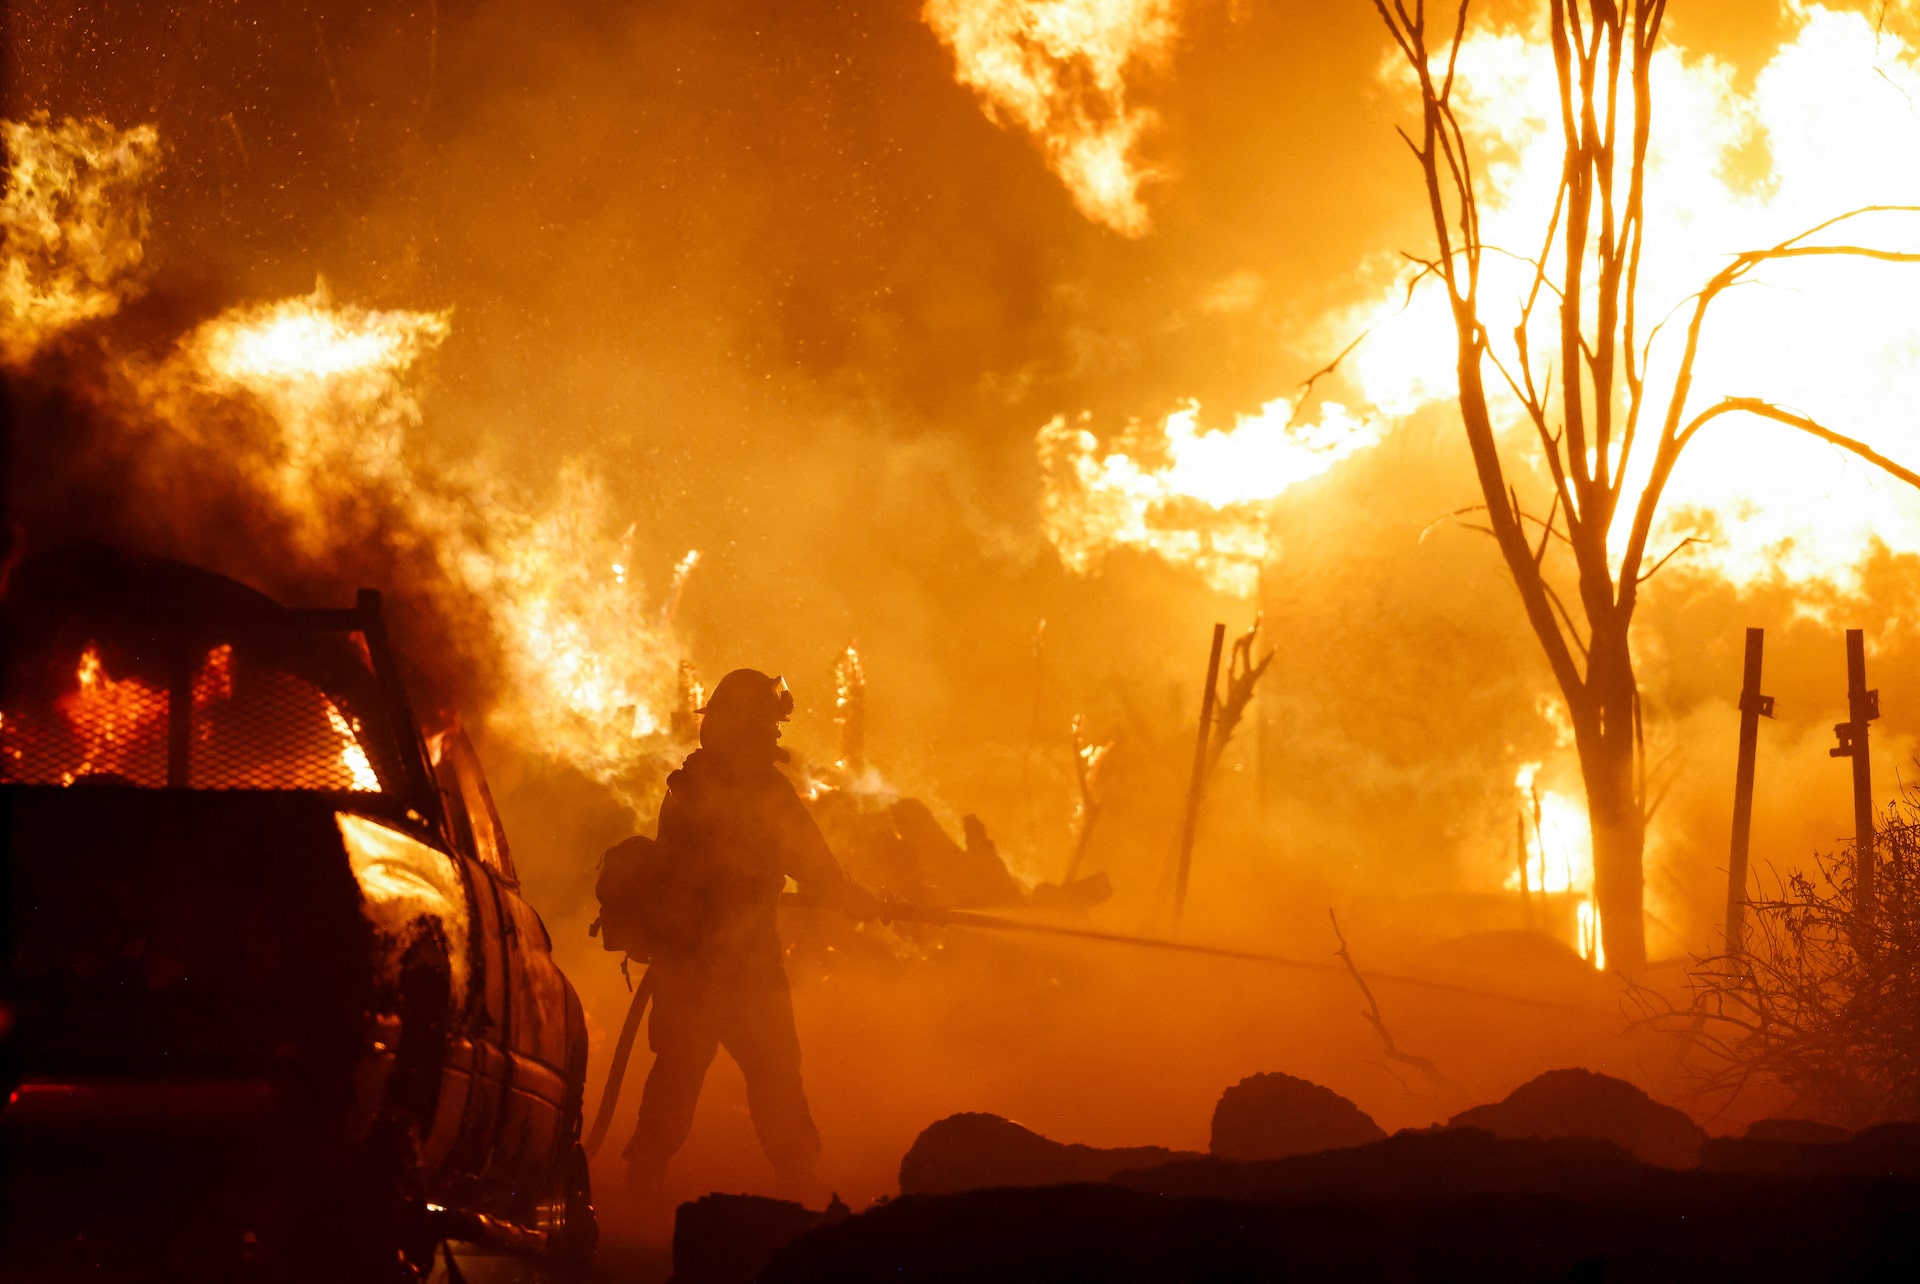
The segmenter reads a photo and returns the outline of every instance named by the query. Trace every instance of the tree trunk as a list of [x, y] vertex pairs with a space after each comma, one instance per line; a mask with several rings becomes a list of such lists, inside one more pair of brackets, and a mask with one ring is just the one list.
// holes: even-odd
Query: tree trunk
[[1643, 865], [1646, 825], [1636, 780], [1638, 753], [1635, 712], [1637, 685], [1623, 628], [1595, 631], [1586, 684], [1578, 694], [1568, 693], [1587, 799], [1601, 940], [1608, 969], [1636, 976], [1644, 973], [1646, 962]]
[[1646, 960], [1643, 863], [1645, 842], [1645, 821], [1632, 787], [1633, 755], [1630, 748], [1623, 756], [1609, 745], [1604, 752], [1608, 760], [1586, 774], [1595, 877], [1595, 898], [1600, 917], [1601, 940], [1608, 969], [1634, 976], [1644, 975]]

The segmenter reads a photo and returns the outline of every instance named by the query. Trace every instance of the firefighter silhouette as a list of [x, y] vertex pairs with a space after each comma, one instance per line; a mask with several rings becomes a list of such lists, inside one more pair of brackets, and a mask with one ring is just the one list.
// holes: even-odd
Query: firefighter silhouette
[[821, 1147], [801, 1079], [801, 1055], [776, 924], [778, 900], [790, 874], [804, 891], [861, 916], [876, 908], [872, 897], [846, 877], [780, 764], [790, 757], [777, 742], [795, 704], [782, 679], [742, 668], [725, 675], [701, 711], [700, 745], [669, 778], [658, 824], [658, 845], [675, 870], [679, 928], [653, 950], [650, 966], [653, 1002], [648, 1039], [656, 1058], [645, 1083], [635, 1132], [624, 1153], [635, 1186], [656, 1185], [689, 1133], [706, 1072], [719, 1048], [725, 1047], [743, 1073], [755, 1132], [781, 1179], [798, 1182], [811, 1177]]

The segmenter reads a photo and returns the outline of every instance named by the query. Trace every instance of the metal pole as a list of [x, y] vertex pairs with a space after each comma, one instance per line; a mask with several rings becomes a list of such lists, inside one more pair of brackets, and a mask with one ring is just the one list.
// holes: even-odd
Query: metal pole
[[[1256, 733], [1254, 738], [1256, 758], [1255, 792], [1256, 798], [1256, 818], [1263, 831], [1270, 814], [1270, 796], [1272, 792], [1276, 767], [1274, 748], [1271, 742], [1274, 711], [1269, 702], [1270, 683], [1257, 688], [1255, 699]], [[1257, 605], [1259, 613], [1255, 620], [1272, 618], [1268, 598], [1268, 568], [1263, 562], [1259, 571]]]
[[1726, 950], [1729, 956], [1740, 956], [1744, 950], [1744, 911], [1750, 841], [1758, 722], [1760, 717], [1773, 717], [1773, 698], [1760, 693], [1764, 635], [1761, 628], [1747, 628], [1739, 709], [1741, 713], [1728, 875], [1728, 893], [1725, 926]]
[[1863, 630], [1851, 629], [1846, 631], [1849, 721], [1835, 726], [1838, 745], [1829, 756], [1853, 758], [1854, 813], [1856, 836], [1853, 877], [1855, 915], [1862, 918], [1869, 914], [1875, 901], [1874, 876], [1874, 854], [1875, 842], [1868, 723], [1879, 716], [1878, 691], [1866, 689]]
[[1173, 920], [1177, 926], [1183, 914], [1189, 879], [1191, 855], [1204, 780], [1216, 694], [1216, 686], [1223, 649], [1226, 627], [1224, 623], [1216, 623], [1213, 631], [1209, 663], [1203, 692], [1194, 758], [1179, 843]]
[[189, 757], [192, 738], [191, 720], [193, 711], [191, 660], [189, 646], [184, 638], [176, 638], [170, 648], [169, 663], [167, 769], [168, 788], [183, 789], [190, 787]]

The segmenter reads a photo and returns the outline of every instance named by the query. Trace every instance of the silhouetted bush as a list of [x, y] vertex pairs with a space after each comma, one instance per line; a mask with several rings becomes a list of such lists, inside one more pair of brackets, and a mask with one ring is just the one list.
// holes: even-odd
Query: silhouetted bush
[[1774, 894], [1747, 903], [1744, 952], [1700, 960], [1690, 973], [1692, 1004], [1686, 1009], [1665, 1008], [1649, 991], [1635, 991], [1650, 1022], [1688, 1037], [1704, 1075], [1703, 1092], [1731, 1099], [1750, 1087], [1774, 1084], [1791, 1094], [1793, 1113], [1856, 1128], [1878, 1121], [1920, 1119], [1920, 794], [1910, 793], [1888, 809], [1876, 842], [1872, 902], [1860, 905], [1855, 886], [1853, 845], [1814, 858], [1813, 867], [1775, 880]]

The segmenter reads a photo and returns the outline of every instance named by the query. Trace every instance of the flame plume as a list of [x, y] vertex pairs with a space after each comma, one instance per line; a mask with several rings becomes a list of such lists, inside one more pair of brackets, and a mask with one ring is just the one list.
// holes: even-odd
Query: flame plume
[[[1526, 841], [1526, 886], [1544, 898], [1556, 896], [1574, 898], [1573, 947], [1597, 969], [1605, 970], [1605, 958], [1600, 942], [1591, 836], [1583, 801], [1551, 789], [1542, 789], [1538, 782], [1544, 763], [1534, 760], [1520, 766], [1514, 781], [1524, 812], [1531, 814], [1531, 831]], [[1505, 883], [1508, 890], [1522, 890], [1521, 873], [1517, 868], [1508, 872]]]
[[[1686, 300], [1736, 252], [1777, 242], [1851, 207], [1920, 203], [1920, 56], [1869, 16], [1809, 2], [1790, 7], [1797, 28], [1743, 93], [1727, 63], [1670, 46], [1653, 70], [1660, 111], [1649, 155], [1646, 247], [1637, 297], [1640, 315], [1655, 321]], [[1670, 481], [1656, 536], [1662, 551], [1699, 537], [1664, 573], [1730, 584], [1792, 587], [1810, 612], [1860, 589], [1860, 569], [1876, 547], [1920, 552], [1920, 502], [1850, 458], [1782, 428], [1726, 422], [1701, 437]], [[1157, 431], [1128, 430], [1103, 452], [1082, 429], [1058, 418], [1039, 429], [1037, 446], [1046, 465], [1045, 528], [1069, 569], [1091, 573], [1110, 550], [1132, 546], [1194, 570], [1223, 591], [1247, 593], [1273, 551], [1264, 535], [1268, 507], [1303, 475], [1277, 427], [1289, 414], [1264, 412], [1226, 434], [1197, 434], [1183, 410]], [[1920, 326], [1905, 269], [1831, 259], [1771, 267], [1761, 287], [1730, 297], [1710, 324], [1694, 382], [1693, 411], [1733, 394], [1800, 408], [1890, 456], [1903, 456]], [[1535, 254], [1553, 202], [1561, 160], [1555, 68], [1543, 31], [1489, 26], [1469, 34], [1459, 57], [1456, 89], [1477, 142], [1483, 237], [1516, 257]], [[1365, 426], [1340, 448], [1308, 455], [1321, 469], [1382, 439], [1396, 421], [1449, 404], [1455, 394], [1455, 341], [1445, 293], [1400, 282], [1318, 323], [1324, 351], [1368, 335], [1341, 369], [1361, 411], [1325, 406], [1321, 428]], [[1489, 316], [1510, 302], [1513, 315], [1489, 320], [1490, 344], [1510, 364], [1512, 326], [1534, 274], [1523, 258], [1489, 254], [1483, 267]], [[1913, 216], [1878, 215], [1854, 235], [1907, 248], [1920, 238]], [[1650, 405], [1673, 376], [1672, 326], [1655, 346], [1648, 374]], [[1385, 256], [1360, 268], [1386, 280], [1397, 260]], [[1523, 430], [1517, 405], [1505, 404], [1503, 426]], [[1206, 443], [1215, 466], [1188, 464]], [[1408, 74], [1394, 58], [1381, 74], [1393, 80]], [[1550, 327], [1554, 309], [1540, 307], [1531, 320]], [[1632, 463], [1644, 479], [1648, 450]], [[1531, 480], [1546, 494], [1544, 470]]]
[[[574, 767], [642, 806], [635, 782], [669, 728], [678, 682], [679, 654], [663, 615], [652, 610], [629, 564], [628, 538], [613, 538], [603, 482], [582, 464], [563, 465], [554, 501], [542, 511], [476, 462], [455, 470], [428, 467], [408, 440], [424, 419], [415, 386], [419, 365], [451, 332], [448, 312], [377, 311], [335, 304], [323, 284], [311, 295], [232, 310], [186, 337], [169, 363], [140, 380], [147, 399], [187, 436], [194, 432], [186, 416], [208, 398], [246, 401], [264, 424], [245, 466], [260, 493], [293, 521], [304, 552], [317, 557], [350, 545], [372, 520], [397, 524], [400, 543], [427, 553], [448, 590], [466, 602], [503, 668], [492, 719], [517, 744]], [[694, 559], [690, 554], [675, 577], [674, 598]]]
[[[431, 567], [433, 582], [415, 587], [495, 672], [493, 722], [519, 746], [574, 767], [636, 806], [645, 806], [674, 707], [681, 659], [668, 616], [648, 601], [623, 539], [614, 538], [603, 482], [583, 464], [565, 463], [546, 506], [479, 462], [439, 463], [421, 445], [420, 377], [427, 360], [452, 332], [450, 311], [373, 310], [336, 302], [323, 282], [311, 294], [233, 308], [186, 333], [163, 358], [124, 357], [109, 367], [124, 413], [170, 429], [164, 447], [202, 467], [232, 472], [261, 509], [276, 516], [294, 555], [315, 566], [360, 563], [366, 550], [384, 548], [407, 564]], [[5, 357], [20, 362], [64, 328], [111, 313], [139, 287], [147, 219], [142, 189], [155, 170], [160, 141], [151, 126], [121, 132], [99, 121], [48, 126], [42, 121], [4, 125], [14, 160], [3, 217], [7, 238], [0, 274]], [[336, 726], [356, 788], [372, 774], [350, 733]], [[698, 554], [688, 554], [674, 576], [675, 601]]]
[[[231, 310], [187, 336], [167, 364], [139, 380], [147, 401], [190, 437], [192, 412], [210, 399], [246, 402], [261, 424], [244, 465], [261, 494], [292, 521], [304, 553], [317, 557], [347, 546], [376, 519], [405, 546], [427, 553], [448, 591], [467, 603], [502, 666], [493, 721], [517, 743], [627, 793], [670, 727], [679, 680], [679, 654], [664, 613], [653, 611], [630, 565], [630, 535], [614, 538], [603, 481], [580, 463], [562, 466], [555, 499], [543, 510], [475, 462], [456, 470], [432, 468], [409, 440], [424, 419], [415, 384], [422, 363], [451, 331], [449, 312], [377, 311], [335, 303], [323, 283], [310, 295]], [[675, 573], [673, 601], [698, 554], [690, 554]]]
[[53, 126], [44, 113], [26, 122], [0, 122], [9, 161], [4, 198], [0, 200], [0, 236], [6, 247], [0, 263], [0, 359], [22, 365], [53, 338], [85, 321], [111, 315], [138, 289], [148, 217], [142, 189], [158, 166], [159, 140], [153, 125], [119, 131], [103, 121], [67, 119]]
[[[1676, 48], [1653, 64], [1654, 97], [1660, 105], [1648, 154], [1646, 240], [1635, 304], [1651, 322], [1681, 308], [1735, 253], [1776, 244], [1851, 208], [1920, 202], [1920, 128], [1910, 108], [1920, 84], [1914, 51], [1863, 15], [1806, 2], [1790, 8], [1798, 27], [1743, 94], [1728, 64]], [[1859, 568], [1878, 542], [1897, 551], [1920, 551], [1920, 507], [1908, 492], [1808, 439], [1771, 426], [1727, 422], [1694, 443], [1669, 485], [1655, 534], [1662, 550], [1699, 536], [1668, 573], [1745, 586], [1794, 584], [1807, 602], [1828, 592], [1857, 593]], [[1687, 414], [1730, 396], [1753, 396], [1802, 410], [1889, 454], [1900, 455], [1920, 322], [1910, 307], [1911, 269], [1826, 258], [1768, 267], [1759, 285], [1725, 300], [1708, 323]], [[1489, 29], [1469, 37], [1459, 59], [1470, 122], [1488, 151], [1481, 214], [1485, 240], [1520, 255], [1537, 253], [1556, 189], [1561, 143], [1553, 62], [1539, 32]], [[1359, 353], [1355, 372], [1369, 403], [1399, 415], [1454, 398], [1453, 336], [1443, 291], [1422, 289], [1403, 315], [1394, 290], [1347, 319], [1380, 327]], [[1489, 255], [1482, 295], [1512, 308], [1488, 321], [1494, 355], [1511, 363], [1511, 333], [1534, 268], [1517, 258]], [[1910, 248], [1920, 234], [1915, 218], [1889, 214], [1825, 239]], [[1655, 342], [1648, 371], [1648, 405], [1661, 405], [1673, 380], [1683, 325], [1673, 324]], [[1653, 454], [1643, 448], [1630, 460], [1625, 508], [1644, 485]], [[1554, 319], [1536, 308], [1536, 352]], [[1617, 559], [1629, 533], [1624, 519], [1612, 531]], [[1501, 406], [1517, 430], [1517, 406]]]
[[1076, 425], [1059, 416], [1040, 429], [1038, 448], [1046, 485], [1043, 501], [1043, 527], [1069, 569], [1084, 574], [1096, 570], [1110, 551], [1131, 547], [1198, 570], [1217, 591], [1244, 598], [1254, 596], [1261, 570], [1274, 556], [1268, 524], [1271, 505], [1286, 489], [1326, 471], [1344, 457], [1375, 442], [1378, 431], [1334, 403], [1325, 404], [1317, 424], [1295, 425], [1292, 404], [1282, 399], [1238, 420], [1231, 429], [1204, 432], [1198, 427], [1199, 407], [1194, 403], [1172, 414], [1156, 429], [1135, 424], [1104, 449], [1083, 416]]
[[1141, 136], [1156, 122], [1152, 112], [1129, 104], [1127, 74], [1135, 66], [1152, 67], [1165, 61], [1178, 28], [1176, 0], [927, 0], [922, 17], [955, 56], [957, 81], [977, 91], [989, 120], [1012, 122], [1034, 137], [1084, 216], [1125, 236], [1140, 237], [1150, 229], [1150, 216], [1138, 193], [1143, 183], [1157, 176], [1135, 156]]
[[840, 727], [841, 751], [835, 766], [850, 777], [860, 775], [865, 771], [866, 707], [866, 682], [863, 665], [856, 642], [850, 641], [834, 664], [835, 692], [835, 723]]
[[[314, 557], [334, 547], [369, 497], [407, 497], [420, 491], [405, 451], [408, 432], [421, 425], [422, 410], [408, 380], [417, 366], [450, 332], [450, 314], [336, 307], [324, 282], [310, 295], [232, 309], [186, 335], [169, 361], [151, 372], [131, 368], [142, 399], [189, 438], [199, 438], [198, 421], [218, 416], [224, 402], [251, 407], [262, 430], [243, 442], [243, 465], [259, 490], [290, 518], [303, 552]], [[415, 504], [417, 523], [429, 533], [445, 524], [445, 515], [424, 513], [425, 500]]]

